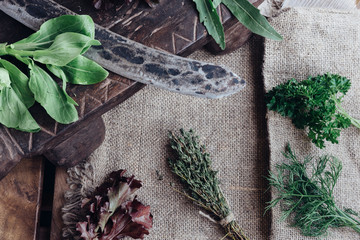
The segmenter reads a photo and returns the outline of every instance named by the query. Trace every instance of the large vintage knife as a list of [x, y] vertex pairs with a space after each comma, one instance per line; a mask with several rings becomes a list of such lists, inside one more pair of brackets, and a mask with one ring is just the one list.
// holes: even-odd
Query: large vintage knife
[[[213, 98], [218, 98], [230, 95], [239, 91], [245, 86], [245, 81], [227, 69], [223, 67], [186, 58], [181, 57], [151, 48], [121, 36], [96, 24], [96, 37], [102, 44], [102, 46], [89, 49], [86, 56], [97, 62], [105, 68], [124, 77], [146, 84], [151, 84], [157, 87], [184, 94], [202, 97]], [[0, 9], [10, 16], [33, 30], [38, 30], [42, 23], [51, 18], [66, 14], [75, 15], [75, 13], [61, 5], [51, 0], [0, 0]]]

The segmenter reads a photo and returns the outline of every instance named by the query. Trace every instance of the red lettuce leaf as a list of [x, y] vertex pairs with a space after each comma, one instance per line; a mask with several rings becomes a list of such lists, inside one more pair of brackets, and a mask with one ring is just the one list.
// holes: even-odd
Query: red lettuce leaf
[[76, 230], [80, 232], [81, 234], [80, 238], [81, 237], [85, 240], [97, 240], [97, 234], [95, 231], [95, 229], [96, 225], [90, 223], [90, 219], [88, 216], [88, 221], [86, 222], [78, 222], [76, 226]]
[[86, 212], [88, 220], [87, 222], [79, 222], [77, 225], [77, 230], [81, 233], [81, 237], [85, 240], [107, 240], [118, 239], [127, 236], [135, 238], [143, 238], [145, 234], [149, 234], [149, 231], [152, 227], [152, 216], [150, 212], [150, 206], [145, 206], [132, 195], [142, 186], [139, 180], [134, 179], [134, 176], [128, 177], [124, 177], [125, 170], [121, 170], [111, 173], [105, 181], [94, 192], [92, 198], [85, 198], [82, 202], [82, 207]]

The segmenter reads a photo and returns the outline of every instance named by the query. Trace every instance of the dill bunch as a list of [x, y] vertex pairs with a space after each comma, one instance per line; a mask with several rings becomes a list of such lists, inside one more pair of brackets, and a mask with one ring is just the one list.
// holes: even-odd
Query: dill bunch
[[[302, 234], [306, 236], [322, 236], [327, 234], [328, 228], [350, 227], [360, 234], [360, 225], [358, 213], [350, 209], [341, 209], [335, 204], [333, 192], [342, 169], [342, 163], [335, 157], [324, 155], [313, 161], [313, 157], [306, 157], [303, 162], [299, 161], [288, 144], [287, 150], [284, 155], [290, 162], [279, 164], [275, 167], [276, 174], [271, 172], [268, 178], [270, 185], [277, 190], [277, 197], [272, 200], [267, 207], [266, 211], [281, 203], [282, 215], [280, 219], [282, 221], [289, 217], [293, 218], [291, 226], [299, 228]], [[308, 169], [309, 165], [312, 165], [312, 170]]]
[[198, 135], [197, 137], [192, 129], [188, 133], [182, 129], [180, 129], [181, 136], [177, 136], [171, 131], [169, 135], [170, 141], [170, 145], [174, 152], [174, 158], [168, 160], [170, 167], [175, 174], [178, 175], [185, 188], [185, 192], [180, 192], [190, 199], [195, 203], [203, 208], [209, 213], [211, 218], [219, 223], [225, 229], [226, 233], [225, 238], [236, 240], [249, 240], [247, 238], [238, 224], [235, 220], [227, 202], [219, 186], [219, 182], [216, 176], [217, 172], [211, 169], [211, 160], [208, 153], [206, 151], [204, 145], [200, 145]]

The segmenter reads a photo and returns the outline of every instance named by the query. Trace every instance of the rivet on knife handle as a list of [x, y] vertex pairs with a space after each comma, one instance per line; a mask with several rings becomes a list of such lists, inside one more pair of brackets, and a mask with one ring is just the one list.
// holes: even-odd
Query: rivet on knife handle
[[[96, 37], [102, 44], [102, 46], [90, 48], [85, 55], [109, 70], [122, 76], [136, 81], [172, 91], [200, 97], [218, 98], [230, 95], [239, 91], [245, 86], [245, 81], [235, 74], [223, 67], [186, 58], [181, 57], [151, 48], [121, 36], [96, 24]], [[7, 14], [18, 21], [34, 30], [38, 30], [42, 23], [51, 18], [66, 14], [75, 15], [76, 13], [51, 0], [0, 0], [0, 9]]]

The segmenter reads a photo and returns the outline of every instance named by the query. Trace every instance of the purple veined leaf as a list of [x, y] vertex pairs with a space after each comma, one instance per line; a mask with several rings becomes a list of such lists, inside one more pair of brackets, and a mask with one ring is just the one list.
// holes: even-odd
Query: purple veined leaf
[[76, 230], [80, 232], [81, 234], [81, 236], [80, 237], [85, 240], [98, 240], [97, 235], [95, 231], [95, 229], [96, 225], [91, 223], [90, 222], [90, 216], [87, 216], [88, 220], [87, 222], [78, 222], [76, 226]]
[[128, 205], [129, 213], [131, 217], [133, 222], [143, 225], [144, 227], [148, 229], [152, 228], [152, 216], [150, 212], [150, 206], [146, 206], [144, 205], [140, 202], [136, 200], [136, 197], [133, 201], [128, 203]]
[[152, 226], [152, 216], [150, 212], [150, 206], [145, 206], [134, 197], [134, 192], [142, 186], [140, 181], [135, 179], [134, 176], [124, 178], [125, 170], [121, 170], [111, 173], [104, 183], [97, 188], [91, 198], [85, 198], [82, 202], [82, 207], [87, 213], [88, 222], [79, 222], [77, 225], [77, 229], [81, 234], [81, 238], [87, 240], [109, 240], [121, 238], [127, 236], [134, 238], [141, 239], [146, 235], [149, 234], [149, 230]]

